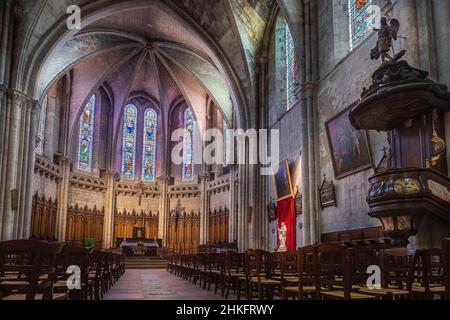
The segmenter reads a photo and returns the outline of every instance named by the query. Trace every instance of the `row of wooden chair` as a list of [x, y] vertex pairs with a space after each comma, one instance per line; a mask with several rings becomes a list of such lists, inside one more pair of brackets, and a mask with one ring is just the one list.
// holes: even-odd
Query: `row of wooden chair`
[[168, 271], [209, 291], [213, 285], [216, 294], [220, 288], [222, 296], [228, 299], [230, 292], [234, 292], [239, 300], [244, 296], [248, 299], [273, 299], [277, 297], [284, 299], [318, 299], [372, 300], [376, 299], [395, 300], [420, 299], [450, 299], [450, 240], [444, 240], [442, 249], [414, 250], [403, 248], [380, 250], [368, 247], [356, 247], [350, 248], [336, 244], [322, 244], [301, 248], [294, 252], [272, 253], [260, 250], [249, 250], [244, 254], [231, 251], [220, 254], [172, 255], [168, 265]]
[[0, 300], [59, 300], [74, 299], [78, 300], [101, 299], [104, 295], [125, 272], [124, 256], [108, 251], [100, 251], [89, 248], [71, 246], [64, 243], [52, 243], [35, 240], [14, 240], [0, 243]]

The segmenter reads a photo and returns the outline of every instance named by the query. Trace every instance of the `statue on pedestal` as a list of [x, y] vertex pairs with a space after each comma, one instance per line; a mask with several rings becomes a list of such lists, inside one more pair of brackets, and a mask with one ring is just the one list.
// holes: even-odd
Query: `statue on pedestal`
[[387, 62], [394, 62], [400, 60], [404, 55], [407, 52], [404, 50], [397, 54], [394, 53], [394, 58], [389, 53], [393, 47], [393, 40], [398, 40], [399, 36], [398, 37], [398, 33], [400, 26], [400, 22], [396, 19], [391, 19], [389, 26], [388, 22], [386, 17], [382, 17], [380, 22], [381, 26], [380, 29], [373, 29], [378, 32], [378, 39], [377, 44], [375, 48], [371, 50], [371, 59], [376, 60], [381, 57], [383, 64]]
[[287, 251], [287, 245], [286, 247], [287, 237], [287, 227], [285, 223], [283, 222], [282, 221], [280, 228], [278, 228], [279, 238], [279, 246], [278, 250], [279, 252], [283, 252]]

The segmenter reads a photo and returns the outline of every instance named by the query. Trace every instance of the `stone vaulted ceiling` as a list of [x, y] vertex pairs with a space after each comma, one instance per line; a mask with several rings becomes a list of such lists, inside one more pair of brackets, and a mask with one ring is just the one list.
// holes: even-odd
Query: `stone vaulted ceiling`
[[[275, 0], [220, 0], [216, 1], [194, 0], [161, 1], [157, 0], [103, 0], [99, 1], [67, 0], [48, 0], [35, 3], [36, 10], [26, 10], [34, 24], [34, 29], [39, 31], [41, 36], [52, 33], [52, 27], [62, 24], [67, 7], [72, 4], [78, 4], [82, 9], [82, 31], [64, 33], [63, 42], [53, 44], [49, 51], [42, 50], [39, 46], [39, 37], [28, 33], [30, 60], [36, 59], [36, 52], [43, 51], [46, 57], [36, 80], [35, 95], [41, 98], [48, 86], [70, 69], [78, 71], [75, 77], [84, 78], [85, 88], [79, 88], [79, 95], [75, 102], [80, 103], [79, 108], [92, 92], [103, 83], [111, 81], [118, 72], [129, 72], [133, 84], [120, 88], [129, 94], [134, 91], [145, 91], [159, 102], [168, 106], [173, 102], [161, 97], [162, 92], [174, 92], [189, 101], [188, 88], [194, 88], [192, 82], [204, 91], [204, 95], [211, 98], [221, 111], [229, 123], [233, 123], [233, 110], [232, 93], [237, 89], [230, 81], [238, 81], [238, 91], [245, 100], [240, 102], [247, 104], [253, 101], [253, 82], [256, 68], [255, 61], [264, 32], [267, 18]], [[131, 61], [140, 56], [144, 56], [133, 71], [129, 70], [132, 66]], [[225, 61], [217, 56], [217, 48], [223, 52]]]

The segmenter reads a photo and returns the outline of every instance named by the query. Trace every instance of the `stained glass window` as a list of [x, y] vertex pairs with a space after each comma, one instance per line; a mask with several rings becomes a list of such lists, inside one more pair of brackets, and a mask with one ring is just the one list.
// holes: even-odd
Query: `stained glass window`
[[184, 126], [185, 132], [184, 130], [183, 147], [183, 180], [193, 180], [193, 138], [195, 125], [195, 121], [192, 113], [188, 108], [184, 114]]
[[93, 146], [94, 122], [96, 99], [94, 94], [84, 108], [83, 112], [80, 118], [80, 130], [79, 141], [78, 164], [79, 169], [87, 172], [91, 172], [92, 168]]
[[43, 101], [39, 117], [38, 128], [38, 136], [37, 134], [38, 139], [36, 147], [36, 152], [41, 155], [43, 154], [44, 150], [45, 138], [46, 124], [47, 112], [48, 98], [46, 95]]
[[143, 176], [143, 180], [149, 182], [154, 182], [156, 172], [155, 168], [156, 162], [157, 122], [157, 114], [155, 110], [151, 108], [146, 110], [144, 117], [144, 125], [143, 148], [143, 164], [142, 168]]
[[134, 105], [130, 104], [125, 107], [123, 119], [123, 129], [122, 170], [122, 174], [123, 178], [128, 179], [134, 179], [136, 166], [135, 167], [136, 159], [136, 138], [137, 134], [136, 130], [137, 122], [137, 109]]
[[349, 8], [349, 15], [350, 37], [350, 48], [352, 49], [364, 40], [368, 36], [372, 29], [371, 25], [369, 8], [370, 9], [372, 1], [370, 0], [349, 0], [348, 4]]
[[287, 85], [287, 106], [288, 110], [294, 105], [295, 101], [295, 92], [296, 70], [296, 65], [295, 54], [294, 41], [288, 25], [286, 24], [285, 32], [286, 64], [286, 73], [287, 77], [286, 81]]

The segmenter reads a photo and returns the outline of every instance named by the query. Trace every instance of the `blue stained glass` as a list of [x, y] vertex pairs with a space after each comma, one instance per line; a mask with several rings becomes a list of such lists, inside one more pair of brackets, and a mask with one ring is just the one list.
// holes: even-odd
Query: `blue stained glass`
[[157, 135], [157, 114], [155, 110], [151, 108], [146, 110], [144, 117], [144, 125], [143, 148], [143, 163], [142, 168], [143, 176], [143, 180], [149, 182], [154, 182], [156, 177], [156, 157]]
[[286, 59], [287, 81], [287, 106], [288, 110], [294, 105], [295, 101], [295, 92], [296, 70], [296, 66], [294, 42], [293, 38], [288, 25], [286, 24], [285, 34], [286, 50]]
[[372, 30], [371, 23], [370, 14], [369, 10], [371, 6], [372, 0], [349, 0], [348, 4], [349, 10], [350, 41], [350, 48], [352, 49], [364, 40], [369, 34]]
[[96, 101], [95, 95], [92, 95], [89, 101], [84, 108], [83, 112], [80, 118], [79, 150], [78, 155], [78, 169], [88, 172], [91, 172], [92, 168], [93, 147], [93, 143], [95, 107]]
[[123, 178], [128, 179], [134, 179], [136, 166], [135, 167], [136, 155], [136, 135], [137, 113], [137, 109], [134, 105], [130, 104], [125, 107], [123, 119], [123, 129], [122, 162], [122, 174]]
[[192, 113], [188, 108], [184, 114], [184, 127], [183, 150], [183, 180], [193, 180], [193, 173], [194, 169], [193, 164], [193, 138], [195, 125], [195, 121]]
[[47, 110], [48, 100], [48, 96], [45, 96], [45, 97], [43, 101], [42, 106], [39, 117], [38, 128], [38, 142], [37, 140], [36, 150], [38, 154], [42, 155], [44, 151], [45, 137], [46, 126]]

